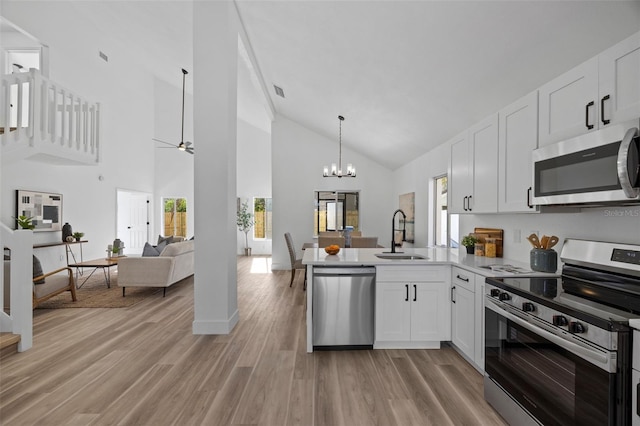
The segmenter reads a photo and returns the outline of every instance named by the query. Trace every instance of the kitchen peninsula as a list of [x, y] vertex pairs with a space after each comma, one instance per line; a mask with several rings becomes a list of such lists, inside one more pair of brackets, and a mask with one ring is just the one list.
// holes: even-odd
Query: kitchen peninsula
[[[527, 264], [503, 258], [492, 258], [469, 255], [458, 249], [430, 248], [403, 249], [404, 258], [390, 259], [377, 257], [387, 249], [379, 248], [351, 249], [343, 247], [337, 255], [329, 255], [321, 248], [311, 248], [304, 251], [303, 262], [307, 267], [307, 352], [314, 351], [314, 316], [313, 309], [314, 287], [314, 270], [321, 271], [325, 268], [375, 267], [376, 275], [373, 313], [374, 323], [374, 338], [372, 344], [373, 349], [403, 348], [408, 349], [430, 349], [439, 348], [442, 341], [453, 341], [476, 368], [482, 368], [483, 354], [474, 355], [475, 348], [482, 345], [466, 344], [463, 334], [468, 334], [471, 340], [480, 338], [474, 335], [474, 330], [481, 330], [483, 307], [484, 278], [488, 276], [496, 277], [519, 276], [551, 276], [555, 275], [532, 272]], [[461, 308], [460, 313], [465, 319], [464, 323], [456, 319], [456, 301]], [[348, 327], [348, 324], [337, 324], [336, 327]], [[467, 346], [471, 349], [464, 353]]]

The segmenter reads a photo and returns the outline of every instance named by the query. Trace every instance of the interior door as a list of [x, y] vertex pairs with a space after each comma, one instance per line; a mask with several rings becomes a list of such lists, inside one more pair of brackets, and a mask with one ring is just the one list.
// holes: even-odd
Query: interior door
[[125, 250], [125, 254], [141, 254], [145, 244], [149, 239], [149, 208], [151, 195], [146, 193], [122, 190], [118, 190], [117, 197], [117, 237], [124, 242]]

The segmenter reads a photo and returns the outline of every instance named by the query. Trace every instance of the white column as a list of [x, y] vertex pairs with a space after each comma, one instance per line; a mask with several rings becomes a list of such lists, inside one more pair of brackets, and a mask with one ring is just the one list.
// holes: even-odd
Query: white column
[[238, 18], [232, 0], [219, 1], [197, 1], [193, 3], [193, 47], [194, 121], [194, 176], [195, 180], [194, 203], [195, 246], [194, 315], [193, 334], [228, 334], [238, 322], [236, 252], [236, 153]]

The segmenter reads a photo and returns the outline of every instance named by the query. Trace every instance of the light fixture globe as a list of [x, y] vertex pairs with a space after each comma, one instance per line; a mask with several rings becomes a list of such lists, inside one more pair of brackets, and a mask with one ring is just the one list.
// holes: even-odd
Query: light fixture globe
[[331, 168], [324, 166], [323, 171], [323, 177], [336, 177], [340, 178], [345, 177], [356, 177], [356, 170], [351, 163], [347, 163], [347, 169], [345, 174], [343, 174], [342, 165], [342, 159], [341, 148], [342, 144], [341, 139], [341, 126], [343, 121], [345, 120], [343, 116], [339, 115], [338, 117], [339, 121], [339, 160], [338, 164], [334, 163], [331, 164]]

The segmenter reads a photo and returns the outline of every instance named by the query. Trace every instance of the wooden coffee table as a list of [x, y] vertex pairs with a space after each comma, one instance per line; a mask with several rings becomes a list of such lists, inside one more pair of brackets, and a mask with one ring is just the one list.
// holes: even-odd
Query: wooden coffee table
[[[103, 258], [85, 261], [67, 265], [70, 267], [76, 268], [76, 287], [81, 288], [86, 282], [98, 269], [102, 269], [105, 279], [108, 288], [110, 288], [110, 268], [113, 266], [117, 266], [119, 258], [127, 257], [125, 256], [119, 256], [121, 257], [107, 258]], [[91, 272], [82, 282], [79, 286], [77, 284], [80, 273], [79, 272], [81, 268], [94, 268]]]

